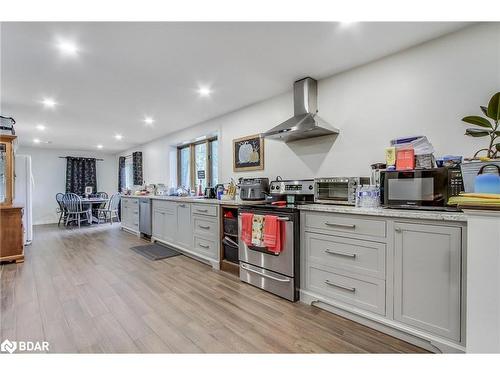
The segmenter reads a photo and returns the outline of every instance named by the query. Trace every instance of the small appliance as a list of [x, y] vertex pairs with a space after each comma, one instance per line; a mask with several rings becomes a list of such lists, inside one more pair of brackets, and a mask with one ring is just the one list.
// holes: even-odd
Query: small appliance
[[166, 186], [165, 184], [156, 184], [155, 195], [162, 196], [170, 195], [169, 194], [169, 190]]
[[265, 200], [266, 196], [269, 195], [269, 178], [242, 178], [239, 183], [240, 191], [240, 199], [246, 201], [260, 201]]
[[317, 203], [335, 204], [344, 205], [350, 205], [354, 206], [356, 201], [356, 190], [358, 186], [370, 184], [370, 177], [332, 177], [328, 178], [316, 178], [314, 181], [314, 201]]
[[[474, 192], [477, 193], [500, 194], [500, 166], [493, 164], [488, 164], [481, 167], [475, 179]], [[495, 170], [495, 175], [484, 170], [488, 168]]]
[[459, 195], [464, 189], [461, 169], [457, 167], [450, 168], [446, 167], [437, 168], [405, 171], [385, 171], [383, 180], [384, 202], [384, 207], [395, 208], [425, 209], [436, 210], [457, 210], [457, 208], [452, 206], [446, 206], [450, 197]]

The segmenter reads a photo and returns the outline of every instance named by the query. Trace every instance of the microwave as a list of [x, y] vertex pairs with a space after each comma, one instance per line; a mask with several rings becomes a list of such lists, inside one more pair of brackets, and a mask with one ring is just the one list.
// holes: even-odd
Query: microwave
[[314, 180], [315, 184], [315, 190], [314, 201], [317, 203], [337, 204], [346, 205], [355, 205], [356, 199], [356, 188], [361, 185], [370, 184], [370, 177], [332, 177], [330, 178], [317, 178]]
[[385, 207], [400, 208], [431, 209], [432, 210], [457, 210], [457, 208], [448, 206], [447, 203], [450, 197], [459, 195], [464, 189], [462, 174], [460, 167], [441, 167], [429, 169], [398, 171], [385, 171], [381, 188], [383, 192], [383, 203]]

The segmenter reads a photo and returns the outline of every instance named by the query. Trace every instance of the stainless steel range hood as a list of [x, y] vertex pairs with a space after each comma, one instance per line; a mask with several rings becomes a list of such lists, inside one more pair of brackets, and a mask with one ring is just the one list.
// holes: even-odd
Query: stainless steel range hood
[[317, 114], [317, 81], [309, 77], [299, 80], [294, 83], [294, 116], [268, 131], [262, 134], [263, 137], [289, 142], [302, 139], [311, 138], [327, 135], [339, 134], [339, 130], [335, 128], [322, 119]]

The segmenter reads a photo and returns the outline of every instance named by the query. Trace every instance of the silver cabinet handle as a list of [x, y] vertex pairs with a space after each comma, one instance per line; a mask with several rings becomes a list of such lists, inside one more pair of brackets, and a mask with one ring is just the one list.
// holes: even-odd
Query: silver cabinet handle
[[325, 284], [329, 285], [330, 286], [346, 290], [353, 293], [356, 291], [356, 288], [352, 287], [350, 287], [334, 283], [328, 280], [325, 280]]
[[395, 232], [400, 233], [402, 232], [402, 229], [398, 227], [396, 227], [395, 230]]
[[357, 226], [354, 224], [345, 224], [335, 223], [325, 222], [324, 224], [328, 226], [340, 227], [341, 228], [353, 229]]
[[329, 249], [327, 249], [326, 248], [325, 253], [332, 255], [344, 256], [345, 257], [356, 258], [357, 255], [354, 253], [345, 253], [341, 252], [333, 251]]
[[207, 230], [211, 229], [210, 228], [210, 226], [197, 225], [199, 226], [199, 228]]
[[203, 248], [208, 249], [211, 247], [208, 245], [204, 245], [200, 243], [198, 245]]
[[240, 264], [240, 267], [247, 271], [254, 273], [265, 278], [266, 278], [280, 282], [290, 282], [291, 280], [292, 279], [286, 278], [283, 279], [268, 275], [255, 270], [249, 268], [243, 264]]
[[185, 204], [181, 204], [179, 205], [181, 208], [185, 208], [187, 206]]
[[200, 212], [205, 213], [209, 211], [206, 209], [196, 209], [197, 212]]

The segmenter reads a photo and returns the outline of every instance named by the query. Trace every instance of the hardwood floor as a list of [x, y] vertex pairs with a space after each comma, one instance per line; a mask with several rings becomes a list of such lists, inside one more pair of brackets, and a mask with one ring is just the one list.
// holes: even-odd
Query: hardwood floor
[[341, 353], [362, 353], [425, 352], [425, 350], [317, 308], [300, 303], [292, 303], [241, 282], [233, 275], [214, 271], [208, 266], [184, 256], [179, 256], [159, 261], [149, 261], [129, 248], [145, 242], [119, 229], [119, 225], [101, 225], [79, 229], [65, 229], [52, 225], [35, 227], [34, 243], [26, 249], [25, 264], [5, 264], [0, 267], [1, 296], [0, 315], [0, 340], [49, 340], [51, 352], [134, 353], [295, 353], [324, 352]]

